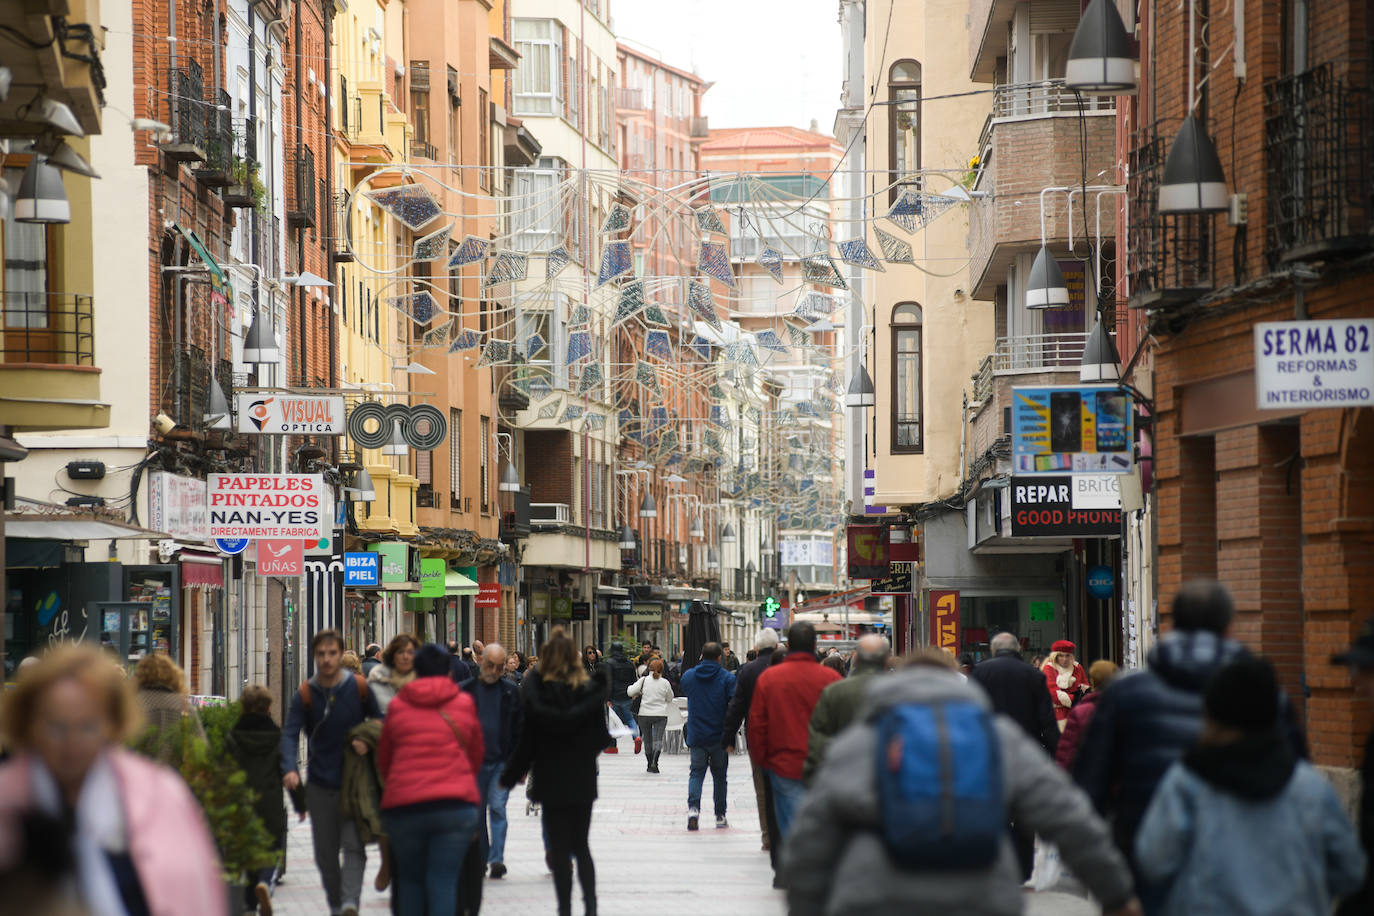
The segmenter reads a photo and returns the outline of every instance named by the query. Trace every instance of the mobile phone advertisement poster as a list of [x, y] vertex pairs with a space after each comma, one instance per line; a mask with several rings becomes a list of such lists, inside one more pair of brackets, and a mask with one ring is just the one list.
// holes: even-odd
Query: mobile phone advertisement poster
[[1046, 386], [1013, 388], [1012, 424], [1013, 468], [1016, 474], [1105, 473], [1121, 474], [1131, 472], [1134, 461], [1133, 413], [1130, 394], [1115, 385]]

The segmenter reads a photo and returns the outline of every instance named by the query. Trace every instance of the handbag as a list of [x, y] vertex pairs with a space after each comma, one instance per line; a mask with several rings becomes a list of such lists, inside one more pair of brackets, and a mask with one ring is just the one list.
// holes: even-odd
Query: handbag
[[437, 712], [450, 727], [461, 750], [465, 750], [465, 746], [460, 732], [457, 725], [445, 711], [441, 709]]

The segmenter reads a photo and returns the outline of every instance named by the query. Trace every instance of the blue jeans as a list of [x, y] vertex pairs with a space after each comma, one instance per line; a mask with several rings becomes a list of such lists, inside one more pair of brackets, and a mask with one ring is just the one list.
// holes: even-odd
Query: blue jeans
[[631, 729], [634, 736], [638, 737], [639, 733], [637, 724], [631, 710], [632, 700], [628, 699], [621, 700], [611, 700], [610, 705], [625, 726]]
[[477, 824], [478, 807], [470, 803], [441, 803], [437, 808], [410, 807], [382, 811], [382, 819], [392, 849], [396, 898], [395, 912], [400, 916], [423, 916], [434, 913], [450, 914], [457, 910], [460, 869]]
[[705, 775], [709, 764], [713, 782], [714, 810], [716, 817], [724, 817], [726, 813], [728, 752], [717, 744], [710, 746], [694, 746], [690, 748], [690, 768], [688, 790], [688, 809], [699, 811]]
[[486, 861], [489, 865], [503, 862], [508, 823], [506, 811], [509, 792], [499, 784], [499, 777], [504, 767], [504, 762], [484, 763], [479, 772], [478, 785], [482, 795], [483, 806], [479, 818], [487, 853]]
[[784, 777], [772, 771], [768, 771], [768, 776], [773, 792], [774, 814], [781, 840], [784, 839], [788, 833], [796, 811], [802, 800], [805, 790], [802, 780]]

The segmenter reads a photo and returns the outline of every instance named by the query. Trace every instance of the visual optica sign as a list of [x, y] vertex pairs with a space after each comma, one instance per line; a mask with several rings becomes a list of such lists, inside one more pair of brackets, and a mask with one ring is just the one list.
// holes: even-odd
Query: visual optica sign
[[1290, 410], [1306, 408], [1374, 406], [1374, 318], [1345, 320], [1318, 320], [1258, 323], [1254, 326], [1255, 372], [1258, 409]]
[[252, 434], [338, 436], [345, 432], [345, 406], [343, 397], [330, 395], [301, 395], [284, 392], [238, 392], [236, 396], [237, 432]]
[[1114, 384], [1032, 388], [1014, 388], [1012, 409], [1013, 429], [1013, 471], [1017, 474], [1060, 474], [1072, 472], [1126, 473], [1133, 468], [1134, 449], [1133, 414], [1130, 395]]
[[322, 476], [317, 474], [209, 474], [206, 479], [207, 493], [208, 538], [289, 539], [323, 538], [329, 536], [332, 519], [329, 515], [326, 485]]

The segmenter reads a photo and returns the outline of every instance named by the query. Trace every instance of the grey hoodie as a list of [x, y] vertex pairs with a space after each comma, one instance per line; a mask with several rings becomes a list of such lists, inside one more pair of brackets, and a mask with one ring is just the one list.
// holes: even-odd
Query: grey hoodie
[[[794, 916], [890, 913], [978, 916], [1011, 916], [1022, 912], [1023, 898], [1019, 866], [1009, 836], [1004, 837], [999, 861], [990, 868], [964, 871], [904, 869], [889, 860], [880, 835], [880, 803], [875, 787], [877, 740], [874, 719], [893, 705], [954, 700], [972, 701], [990, 709], [985, 693], [948, 672], [922, 667], [871, 680], [863, 717], [833, 740], [799, 811], [783, 850], [782, 870], [788, 886], [789, 913]], [[1001, 743], [1004, 792], [1010, 819], [1027, 825], [1058, 847], [1066, 864], [1108, 910], [1124, 905], [1132, 896], [1132, 882], [1127, 866], [1087, 799], [1047, 755], [1011, 720], [998, 715], [994, 724]]]

